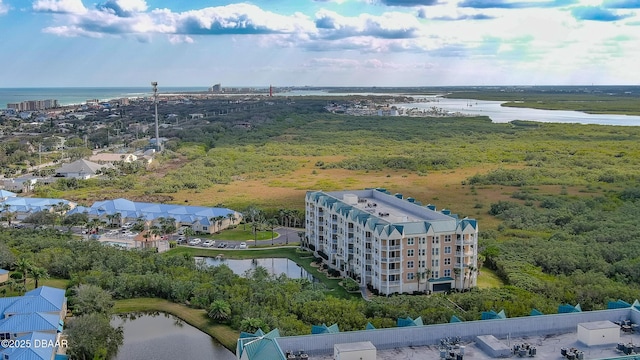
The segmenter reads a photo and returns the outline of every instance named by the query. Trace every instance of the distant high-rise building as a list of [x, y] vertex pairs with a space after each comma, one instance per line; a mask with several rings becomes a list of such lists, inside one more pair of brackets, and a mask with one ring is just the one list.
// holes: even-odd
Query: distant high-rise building
[[20, 111], [31, 111], [44, 110], [59, 107], [58, 101], [54, 99], [49, 99], [45, 100], [33, 100], [23, 101], [19, 103], [11, 103], [7, 104], [7, 108], [14, 109]]
[[221, 92], [222, 90], [221, 84], [218, 83], [209, 88], [209, 91], [212, 92]]

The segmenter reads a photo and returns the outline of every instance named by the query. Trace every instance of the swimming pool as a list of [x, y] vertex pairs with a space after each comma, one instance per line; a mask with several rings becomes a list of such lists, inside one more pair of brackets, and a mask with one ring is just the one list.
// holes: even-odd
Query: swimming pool
[[130, 243], [111, 241], [106, 241], [108, 242], [103, 242], [104, 245], [110, 246], [118, 248], [129, 249], [130, 247]]

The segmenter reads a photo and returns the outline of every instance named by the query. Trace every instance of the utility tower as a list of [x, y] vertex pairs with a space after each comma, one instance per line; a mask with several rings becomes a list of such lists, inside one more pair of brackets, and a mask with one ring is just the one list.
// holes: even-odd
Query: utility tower
[[157, 87], [158, 83], [154, 81], [151, 84], [153, 88], [153, 95], [155, 111], [155, 129], [156, 147], [156, 151], [159, 152], [161, 151], [161, 146], [159, 136], [159, 127], [158, 116], [157, 91]]

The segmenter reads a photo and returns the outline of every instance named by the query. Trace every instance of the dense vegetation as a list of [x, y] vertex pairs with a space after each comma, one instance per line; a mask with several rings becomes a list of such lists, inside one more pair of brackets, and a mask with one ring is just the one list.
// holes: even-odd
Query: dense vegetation
[[[124, 197], [162, 196], [179, 201], [191, 195], [200, 201], [208, 197], [231, 208], [245, 209], [250, 201], [261, 201], [271, 218], [282, 205], [272, 192], [294, 194], [294, 206], [302, 215], [303, 200], [300, 191], [320, 188], [327, 190], [380, 186], [449, 208], [461, 215], [480, 219], [480, 244], [486, 268], [495, 270], [506, 286], [447, 295], [378, 297], [369, 302], [332, 296], [332, 292], [298, 280], [274, 279], [260, 270], [243, 279], [224, 267], [208, 269], [197, 268], [189, 255], [173, 250], [166, 254], [120, 251], [89, 242], [76, 241], [58, 233], [3, 232], [0, 236], [0, 255], [14, 256], [3, 263], [10, 266], [22, 255], [55, 277], [71, 279], [70, 284], [94, 284], [111, 292], [115, 298], [158, 297], [206, 310], [213, 321], [227, 324], [237, 330], [280, 328], [284, 334], [308, 333], [312, 324], [337, 322], [342, 330], [363, 329], [368, 320], [378, 327], [394, 325], [396, 317], [423, 316], [426, 323], [447, 322], [452, 314], [466, 320], [479, 319], [481, 311], [505, 309], [508, 316], [525, 316], [534, 308], [553, 314], [561, 303], [581, 304], [583, 310], [604, 309], [608, 300], [634, 301], [640, 290], [640, 245], [636, 218], [640, 213], [640, 128], [521, 122], [494, 124], [485, 118], [440, 118], [350, 117], [321, 113], [321, 104], [310, 99], [267, 109], [262, 115], [246, 117], [250, 127], [235, 126], [242, 116], [211, 117], [207, 124], [185, 123], [182, 130], [168, 131], [170, 149], [160, 160], [161, 178], [151, 172], [104, 179], [42, 187], [40, 193], [81, 200], [109, 193]], [[246, 183], [263, 185], [254, 192], [255, 198], [237, 198], [230, 189], [244, 190]], [[387, 183], [363, 183], [375, 175], [387, 179]]]

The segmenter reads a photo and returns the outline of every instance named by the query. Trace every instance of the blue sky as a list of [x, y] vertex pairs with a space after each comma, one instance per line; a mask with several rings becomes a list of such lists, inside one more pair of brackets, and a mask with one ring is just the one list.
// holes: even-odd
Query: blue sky
[[217, 83], [227, 86], [391, 86], [640, 84], [640, 0], [259, 0], [248, 2], [189, 0], [0, 0], [0, 40], [4, 53], [0, 57], [1, 87], [80, 86], [145, 86], [151, 81], [158, 81], [160, 86], [208, 86]]

